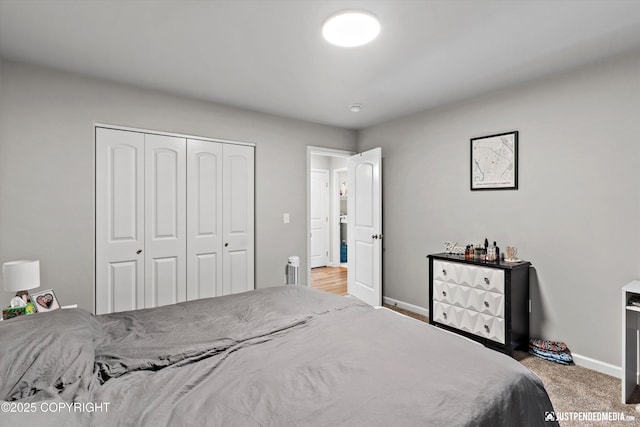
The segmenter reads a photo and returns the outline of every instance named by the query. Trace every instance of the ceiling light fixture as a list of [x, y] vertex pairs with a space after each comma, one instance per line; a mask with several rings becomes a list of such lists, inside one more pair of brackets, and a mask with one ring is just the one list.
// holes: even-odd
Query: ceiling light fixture
[[344, 10], [334, 14], [327, 19], [323, 25], [322, 30], [322, 34], [327, 41], [335, 45], [343, 47], [354, 47], [363, 45], [369, 43], [377, 37], [380, 31], [380, 23], [376, 16], [368, 12], [359, 10]]
[[356, 113], [360, 111], [362, 107], [361, 104], [356, 104], [358, 103], [349, 105], [349, 109], [353, 112]]

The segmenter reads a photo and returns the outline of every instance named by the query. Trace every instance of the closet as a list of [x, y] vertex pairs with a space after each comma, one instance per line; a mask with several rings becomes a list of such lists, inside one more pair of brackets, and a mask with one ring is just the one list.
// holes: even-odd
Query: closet
[[96, 261], [95, 302], [96, 314], [154, 307], [173, 303], [246, 291], [254, 288], [254, 146], [123, 129], [96, 127]]

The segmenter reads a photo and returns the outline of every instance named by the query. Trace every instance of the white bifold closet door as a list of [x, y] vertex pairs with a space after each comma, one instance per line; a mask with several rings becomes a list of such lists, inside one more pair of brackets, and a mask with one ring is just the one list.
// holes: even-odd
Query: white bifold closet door
[[187, 248], [187, 296], [189, 300], [223, 295], [222, 260], [223, 235], [222, 224], [223, 220], [222, 201], [223, 164], [222, 154], [223, 148], [222, 144], [193, 140], [188, 140], [188, 180], [191, 184], [187, 190], [187, 233], [189, 237]]
[[246, 291], [254, 288], [254, 148], [247, 146], [122, 130], [96, 128], [96, 314], [152, 307], [190, 300]]
[[144, 134], [145, 144], [145, 175], [144, 188], [145, 210], [145, 307], [153, 307], [186, 301], [186, 247], [187, 243], [186, 226], [186, 147], [184, 138], [150, 134]]
[[223, 248], [223, 294], [239, 293], [254, 288], [254, 162], [253, 147], [229, 144], [223, 144], [223, 151], [223, 233], [224, 237]]
[[188, 139], [187, 147], [187, 296], [189, 300], [241, 292], [254, 288], [254, 164], [253, 147]]
[[96, 314], [145, 308], [145, 248], [144, 167], [145, 154], [144, 145], [144, 133], [124, 132], [110, 129], [96, 128], [96, 282], [95, 286]]

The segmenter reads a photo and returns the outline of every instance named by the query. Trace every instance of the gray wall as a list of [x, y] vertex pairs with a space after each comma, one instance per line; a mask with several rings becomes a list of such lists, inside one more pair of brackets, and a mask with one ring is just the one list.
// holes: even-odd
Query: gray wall
[[[428, 308], [428, 267], [425, 255], [442, 251], [442, 241], [451, 240], [462, 244], [482, 241], [486, 236], [503, 248], [507, 245], [518, 247], [520, 257], [533, 262], [532, 283], [532, 335], [566, 342], [575, 353], [620, 366], [621, 318], [620, 287], [640, 275], [640, 195], [638, 189], [640, 178], [640, 119], [640, 54], [632, 54], [507, 90], [375, 126], [359, 132], [359, 150], [381, 146], [383, 151], [384, 246], [384, 294], [389, 297]], [[517, 191], [471, 192], [469, 188], [470, 138], [514, 130], [520, 131], [519, 187]]]
[[[533, 262], [532, 283], [532, 335], [566, 341], [575, 353], [620, 366], [620, 286], [639, 276], [640, 197], [636, 188], [640, 177], [640, 120], [640, 54], [633, 54], [482, 97], [407, 117], [358, 132], [358, 150], [383, 146], [384, 194], [384, 296], [424, 307], [428, 306], [426, 254], [441, 251], [441, 241], [476, 242], [488, 237], [503, 246], [516, 245], [522, 257]], [[356, 151], [356, 136], [354, 132], [261, 114], [4, 61], [0, 65], [0, 262], [27, 257], [41, 259], [43, 287], [53, 287], [63, 304], [76, 303], [91, 310], [93, 303], [93, 122], [101, 122], [256, 143], [256, 274], [259, 287], [282, 283], [282, 267], [288, 255], [300, 255], [306, 270], [306, 144]], [[469, 138], [510, 130], [520, 130], [520, 189], [516, 191], [474, 192], [469, 191]], [[291, 213], [291, 224], [282, 224], [282, 212]], [[11, 295], [2, 291], [0, 298], [5, 305]]]
[[[105, 123], [201, 136], [256, 143], [256, 282], [258, 287], [282, 285], [283, 271], [288, 255], [301, 255], [303, 272], [306, 266], [306, 145], [321, 146], [349, 150], [355, 149], [356, 134], [350, 131], [257, 113], [20, 64], [4, 61], [1, 65], [2, 84], [0, 94], [0, 262], [23, 258], [41, 260], [42, 289], [53, 288], [62, 304], [78, 303], [83, 308], [93, 310], [93, 278], [94, 122]], [[1, 303], [7, 305], [11, 294], [1, 291]], [[290, 212], [291, 224], [282, 224], [283, 212]]]

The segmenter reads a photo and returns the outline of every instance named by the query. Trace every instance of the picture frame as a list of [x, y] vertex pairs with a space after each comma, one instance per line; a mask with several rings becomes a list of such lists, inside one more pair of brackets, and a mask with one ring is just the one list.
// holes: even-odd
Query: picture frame
[[36, 309], [38, 313], [51, 311], [59, 309], [60, 305], [52, 288], [44, 291], [36, 293], [31, 293], [31, 297], [32, 301], [35, 305]]
[[470, 139], [470, 187], [471, 191], [486, 190], [518, 190], [518, 130], [504, 133], [497, 134]]

